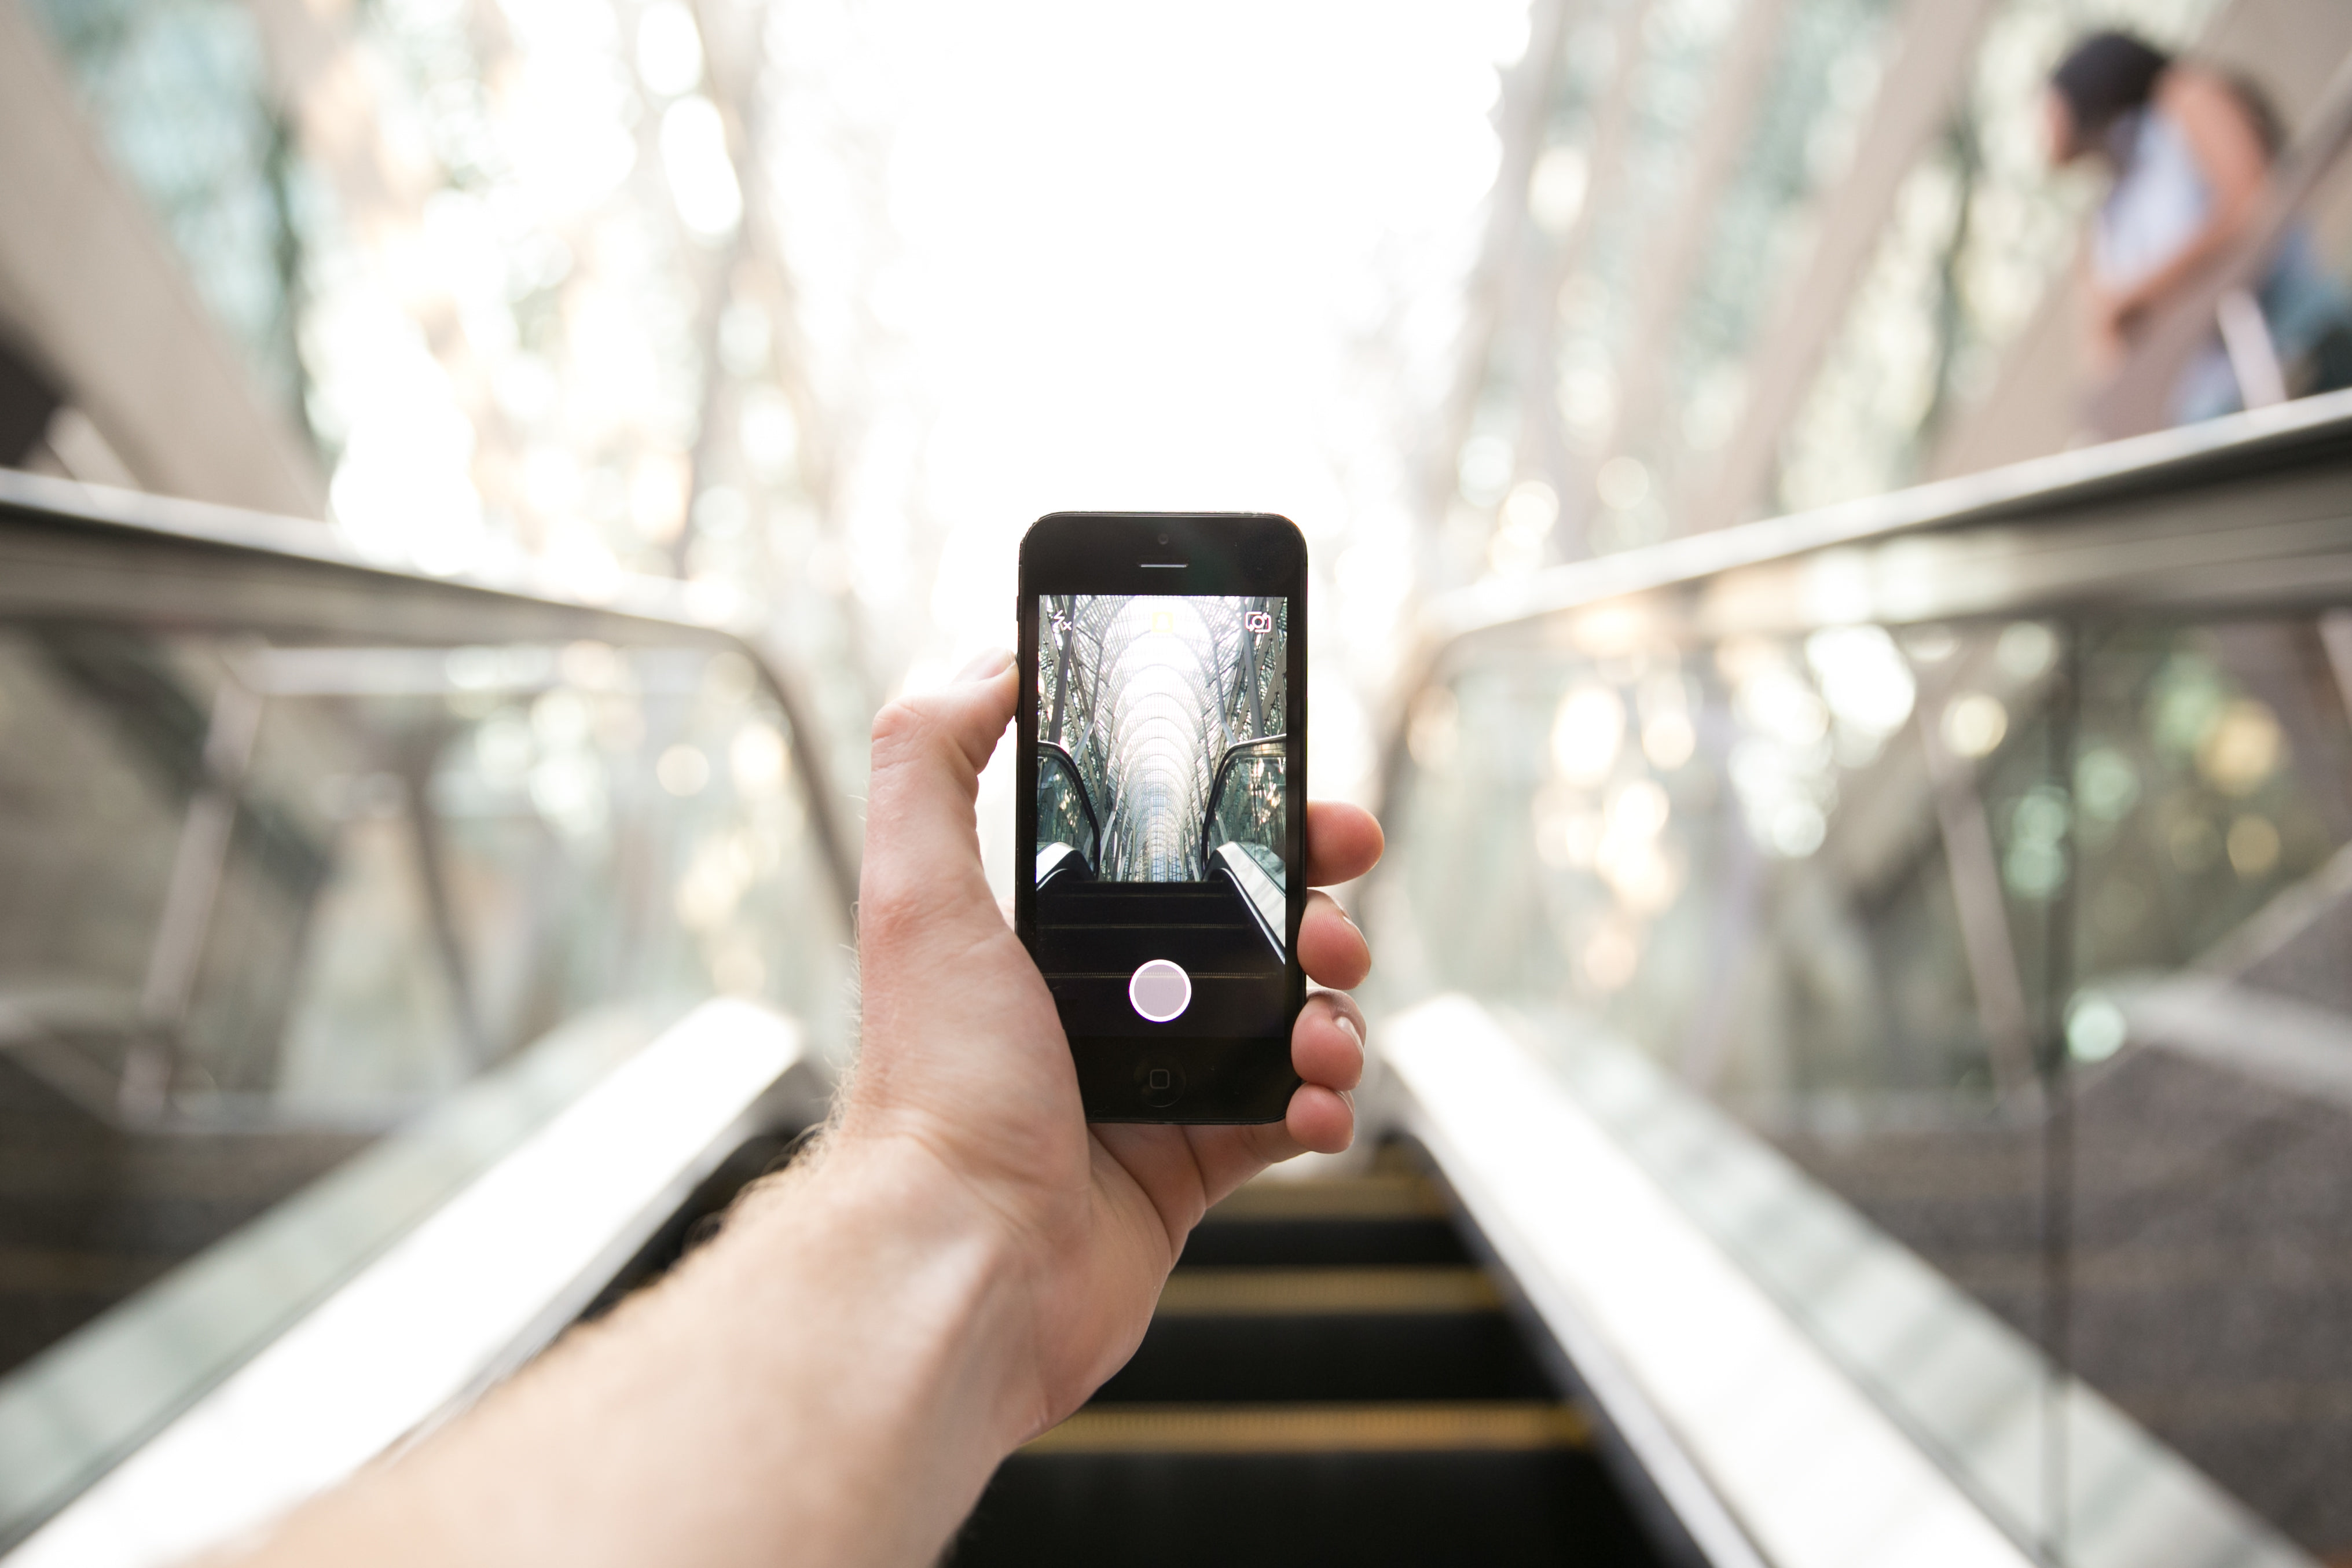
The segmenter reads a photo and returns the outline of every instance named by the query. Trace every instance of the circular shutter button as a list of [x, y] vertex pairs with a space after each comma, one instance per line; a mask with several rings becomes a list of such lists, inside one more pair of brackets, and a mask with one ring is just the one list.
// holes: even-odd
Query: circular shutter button
[[1193, 992], [1190, 977], [1181, 967], [1166, 959], [1153, 959], [1140, 966], [1133, 974], [1129, 987], [1129, 1001], [1139, 1015], [1150, 1022], [1165, 1023], [1181, 1016], [1189, 1006]]

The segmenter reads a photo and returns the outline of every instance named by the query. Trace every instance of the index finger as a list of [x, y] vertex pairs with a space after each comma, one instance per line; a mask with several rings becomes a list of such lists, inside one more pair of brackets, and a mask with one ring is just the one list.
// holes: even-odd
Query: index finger
[[1381, 859], [1385, 841], [1376, 819], [1360, 807], [1339, 802], [1320, 801], [1308, 804], [1307, 816], [1307, 876], [1308, 885], [1329, 885], [1351, 881], [1368, 873]]

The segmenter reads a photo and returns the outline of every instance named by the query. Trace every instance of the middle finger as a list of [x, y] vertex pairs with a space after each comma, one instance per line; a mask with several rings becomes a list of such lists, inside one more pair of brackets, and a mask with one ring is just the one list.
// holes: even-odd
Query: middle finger
[[1360, 984], [1371, 967], [1369, 946], [1360, 931], [1327, 893], [1310, 891], [1298, 938], [1299, 958], [1307, 975], [1319, 984], [1342, 990]]

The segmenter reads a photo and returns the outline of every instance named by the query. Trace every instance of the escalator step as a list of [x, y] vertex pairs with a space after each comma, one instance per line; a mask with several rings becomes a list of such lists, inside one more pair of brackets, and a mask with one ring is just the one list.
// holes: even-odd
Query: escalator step
[[1206, 1218], [1210, 1223], [1288, 1219], [1363, 1220], [1371, 1219], [1444, 1218], [1447, 1212], [1441, 1194], [1431, 1182], [1415, 1175], [1376, 1175], [1343, 1179], [1262, 1179], [1244, 1185], [1216, 1205]]
[[1345, 1179], [1264, 1180], [1248, 1184], [1213, 1207], [1188, 1240], [1179, 1268], [1314, 1267], [1357, 1268], [1385, 1265], [1466, 1266], [1474, 1260], [1451, 1221], [1439, 1190], [1417, 1173], [1393, 1171]]
[[1650, 1564], [1655, 1561], [1592, 1451], [1584, 1413], [1561, 1398], [1505, 1305], [1505, 1293], [1452, 1223], [1443, 1194], [1414, 1167], [1391, 1164], [1357, 1179], [1254, 1182], [1217, 1205], [1191, 1236], [1135, 1355], [1083, 1408], [1004, 1462], [948, 1560], [956, 1568], [1019, 1564], [1169, 1565], [1518, 1563]]
[[[1187, 1025], [1210, 1032], [1237, 1033], [1251, 1026], [1246, 1021], [1280, 1017], [1288, 986], [1279, 964], [1269, 956], [1259, 973], [1233, 974], [1189, 968], [1192, 995], [1185, 1018]], [[1046, 984], [1069, 1016], [1104, 1020], [1134, 1020], [1129, 989], [1134, 966], [1108, 974], [1045, 973]], [[1118, 1033], [1122, 1028], [1146, 1030], [1158, 1026], [1105, 1021], [1101, 1026], [1105, 1033]], [[1135, 965], [1161, 955], [1139, 949]]]
[[1087, 905], [1091, 911], [1108, 912], [1125, 907], [1159, 907], [1181, 901], [1223, 904], [1232, 897], [1230, 883], [1205, 880], [1198, 882], [1128, 883], [1124, 882], [1055, 882], [1050, 903], [1056, 906]]
[[949, 1560], [957, 1568], [993, 1568], [997, 1564], [1087, 1564], [1097, 1568], [1297, 1568], [1301, 1564], [1478, 1564], [1489, 1568], [1540, 1564], [1645, 1565], [1654, 1561], [1594, 1457], [1565, 1445], [1522, 1448], [1419, 1450], [1140, 1452], [1122, 1449], [1016, 1455], [1001, 1467]]
[[1443, 1218], [1358, 1219], [1339, 1223], [1319, 1219], [1250, 1218], [1225, 1220], [1213, 1212], [1188, 1239], [1180, 1263], [1180, 1271], [1195, 1268], [1431, 1266], [1466, 1265], [1473, 1260], [1458, 1233]]
[[1526, 1399], [1545, 1397], [1552, 1392], [1543, 1371], [1506, 1315], [1498, 1312], [1323, 1312], [1279, 1315], [1159, 1315], [1152, 1321], [1136, 1354], [1094, 1396], [1100, 1404], [1184, 1402], [1299, 1402]]
[[1265, 1315], [1482, 1312], [1498, 1310], [1504, 1303], [1489, 1274], [1475, 1267], [1181, 1269], [1171, 1275], [1158, 1302], [1157, 1314], [1161, 1318]]
[[1030, 1456], [1116, 1452], [1200, 1453], [1422, 1452], [1584, 1448], [1591, 1438], [1589, 1421], [1572, 1406], [1543, 1400], [1273, 1406], [1185, 1404], [1084, 1408], [1019, 1450]]
[[1266, 967], [1271, 949], [1254, 924], [1235, 920], [1217, 923], [1127, 925], [1041, 925], [1036, 930], [1035, 956], [1039, 968], [1049, 974], [1090, 973], [1129, 974], [1149, 957], [1163, 957], [1180, 964], [1190, 972], [1250, 972]]

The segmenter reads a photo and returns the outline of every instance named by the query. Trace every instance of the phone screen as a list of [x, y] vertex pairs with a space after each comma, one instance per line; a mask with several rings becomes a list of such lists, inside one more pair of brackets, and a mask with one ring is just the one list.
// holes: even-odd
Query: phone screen
[[1290, 602], [1284, 597], [1061, 593], [1039, 596], [1034, 902], [1037, 957], [1073, 1036], [1279, 1037], [1288, 1031], [1289, 894], [1300, 871], [1289, 863], [1287, 737]]

